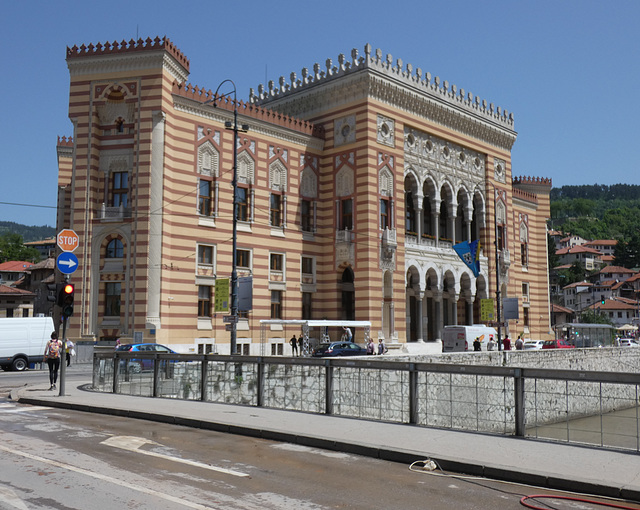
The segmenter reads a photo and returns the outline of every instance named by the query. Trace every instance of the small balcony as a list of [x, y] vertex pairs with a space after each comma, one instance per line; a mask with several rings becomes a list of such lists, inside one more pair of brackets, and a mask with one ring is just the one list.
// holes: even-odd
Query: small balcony
[[131, 209], [122, 205], [115, 207], [108, 207], [103, 203], [101, 208], [99, 210], [98, 215], [100, 220], [103, 221], [110, 222], [108, 221], [115, 222], [124, 221], [124, 219], [131, 218]]
[[382, 247], [384, 255], [388, 258], [391, 258], [397, 248], [397, 242], [396, 229], [384, 228], [382, 235]]

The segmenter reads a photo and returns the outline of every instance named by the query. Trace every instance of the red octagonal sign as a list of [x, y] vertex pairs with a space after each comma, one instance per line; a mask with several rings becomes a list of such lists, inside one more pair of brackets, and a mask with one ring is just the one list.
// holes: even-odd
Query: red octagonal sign
[[58, 233], [57, 238], [57, 243], [60, 248], [65, 252], [72, 252], [78, 247], [79, 243], [79, 238], [78, 234], [74, 231], [70, 229], [64, 229]]

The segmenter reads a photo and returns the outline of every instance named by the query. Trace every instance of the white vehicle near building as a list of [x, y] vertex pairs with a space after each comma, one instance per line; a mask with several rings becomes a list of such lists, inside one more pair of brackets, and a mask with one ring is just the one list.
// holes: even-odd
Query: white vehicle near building
[[46, 344], [51, 337], [51, 333], [55, 331], [52, 317], [32, 317], [30, 318], [0, 318], [0, 367], [5, 371], [9, 370], [22, 371], [28, 368], [30, 364], [42, 362]]
[[497, 350], [497, 331], [493, 328], [480, 324], [475, 325], [457, 325], [445, 326], [443, 330], [442, 347], [444, 353], [457, 352], [474, 351], [473, 343], [476, 338], [479, 338], [481, 345], [481, 350], [485, 351], [489, 349], [487, 346], [492, 336], [495, 344], [494, 350]]

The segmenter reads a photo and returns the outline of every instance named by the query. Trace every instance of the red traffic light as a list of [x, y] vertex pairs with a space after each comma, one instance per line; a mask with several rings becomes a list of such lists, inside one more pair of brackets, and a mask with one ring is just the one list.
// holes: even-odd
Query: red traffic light
[[64, 283], [61, 287], [58, 304], [62, 309], [62, 315], [65, 317], [69, 317], [73, 314], [74, 296], [74, 285], [69, 283]]

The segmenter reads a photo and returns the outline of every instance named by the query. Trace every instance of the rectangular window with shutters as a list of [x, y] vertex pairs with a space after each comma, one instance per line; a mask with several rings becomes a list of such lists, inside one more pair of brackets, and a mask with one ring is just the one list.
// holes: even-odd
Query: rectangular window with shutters
[[198, 288], [198, 317], [211, 317], [211, 304], [212, 286], [199, 285]]

